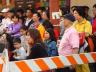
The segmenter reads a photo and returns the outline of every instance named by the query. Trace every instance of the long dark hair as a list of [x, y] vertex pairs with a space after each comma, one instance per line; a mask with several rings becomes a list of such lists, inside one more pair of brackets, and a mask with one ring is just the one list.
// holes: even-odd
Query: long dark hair
[[53, 25], [52, 24], [49, 20], [45, 20], [43, 23], [44, 28], [46, 29], [50, 28], [54, 29]]
[[84, 18], [85, 18], [85, 13], [83, 8], [81, 7], [76, 7], [73, 11], [73, 12], [75, 11], [79, 12], [77, 13]]
[[41, 38], [40, 32], [36, 29], [29, 29], [28, 32], [31, 37], [34, 41], [34, 44], [39, 43], [43, 43], [42, 39]]
[[47, 50], [46, 52], [46, 47], [41, 38], [39, 31], [36, 29], [29, 29], [28, 31], [31, 37], [34, 41], [34, 44], [32, 48], [31, 47], [31, 52], [29, 56], [28, 55], [27, 59], [32, 59], [39, 58], [48, 57]]
[[50, 40], [53, 41], [55, 41], [56, 43], [56, 39], [54, 31], [52, 28], [48, 28], [46, 31], [48, 32], [50, 36]]

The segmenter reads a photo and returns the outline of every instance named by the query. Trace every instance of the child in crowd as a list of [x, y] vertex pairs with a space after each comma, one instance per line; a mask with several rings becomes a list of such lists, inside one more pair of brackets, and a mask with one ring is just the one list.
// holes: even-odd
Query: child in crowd
[[27, 27], [26, 26], [22, 26], [20, 30], [21, 38], [20, 36], [21, 40], [21, 46], [24, 47], [25, 51], [26, 50], [28, 56], [29, 54], [29, 46], [27, 40]]
[[49, 56], [57, 56], [58, 54], [57, 48], [56, 45], [56, 40], [55, 35], [53, 29], [50, 28], [46, 30], [45, 33], [45, 41], [44, 41], [47, 47], [47, 51]]
[[13, 37], [20, 37], [20, 32], [21, 24], [19, 22], [19, 17], [17, 15], [13, 15], [12, 17], [12, 21], [15, 22], [10, 25], [9, 26], [7, 30], [7, 33], [11, 34]]
[[19, 60], [26, 59], [27, 54], [26, 53], [25, 49], [22, 47], [21, 46], [21, 42], [20, 38], [16, 38], [13, 40], [14, 46], [14, 48], [16, 48], [13, 53], [14, 53], [13, 59], [14, 58], [15, 60]]

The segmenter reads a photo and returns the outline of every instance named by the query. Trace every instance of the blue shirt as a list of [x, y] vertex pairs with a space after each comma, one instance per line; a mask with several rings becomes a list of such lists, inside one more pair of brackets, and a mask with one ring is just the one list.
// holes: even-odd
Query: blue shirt
[[47, 47], [47, 51], [49, 56], [57, 56], [58, 55], [57, 46], [56, 48], [56, 43], [57, 42], [53, 41], [48, 40], [50, 41], [45, 41], [45, 43]]

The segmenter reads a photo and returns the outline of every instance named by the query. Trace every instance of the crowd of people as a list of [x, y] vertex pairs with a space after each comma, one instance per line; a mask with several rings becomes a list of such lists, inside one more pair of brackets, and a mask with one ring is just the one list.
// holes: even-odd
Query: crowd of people
[[[63, 56], [67, 56], [69, 55], [83, 53], [88, 52], [92, 52], [96, 51], [96, 43], [95, 45], [96, 39], [96, 3], [93, 7], [93, 11], [94, 17], [90, 17], [88, 13], [89, 9], [89, 7], [85, 6], [84, 7], [76, 6], [71, 7], [71, 9], [70, 13], [65, 14], [63, 12], [60, 18], [60, 35], [57, 39], [56, 37], [56, 33], [55, 33], [53, 24], [50, 21], [49, 15], [49, 11], [47, 8], [47, 10], [41, 7], [40, 6], [37, 10], [28, 8], [26, 10], [20, 9], [16, 9], [4, 8], [0, 13], [0, 51], [1, 53], [3, 49], [6, 48], [8, 49], [9, 56], [9, 60], [11, 61], [15, 61], [33, 59], [42, 58], [55, 56], [59, 56], [59, 55]], [[94, 64], [93, 64], [73, 65], [69, 67], [67, 66], [61, 69], [56, 70], [44, 71], [45, 72], [84, 72], [96, 72], [95, 66], [96, 66], [95, 62]]]

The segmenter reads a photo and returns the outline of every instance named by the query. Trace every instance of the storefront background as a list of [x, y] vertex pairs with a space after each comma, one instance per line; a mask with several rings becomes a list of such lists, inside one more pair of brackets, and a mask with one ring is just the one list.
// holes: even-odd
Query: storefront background
[[[37, 7], [41, 6], [42, 7], [48, 7], [49, 5], [49, 0], [0, 0], [0, 9], [1, 9], [7, 6], [12, 7], [18, 7], [16, 8], [21, 7], [23, 7], [24, 8], [28, 6], [32, 6], [37, 8]], [[70, 8], [72, 6], [84, 6], [85, 5], [90, 7], [90, 12], [89, 13], [92, 17], [92, 7], [96, 2], [96, 0], [59, 0], [59, 3], [60, 7], [66, 7]]]
[[[21, 7], [27, 7], [25, 6], [32, 5], [34, 7], [40, 7], [38, 6], [44, 7], [48, 7], [49, 5], [49, 0], [0, 0], [0, 5], [3, 7], [7, 7], [5, 6], [10, 5], [10, 7], [18, 7], [16, 8]], [[69, 1], [71, 0], [59, 0], [59, 3], [60, 7], [70, 6], [70, 2]]]
[[90, 9], [89, 13], [92, 17], [93, 16], [92, 9], [93, 5], [96, 4], [96, 0], [71, 0], [70, 2], [71, 6], [88, 6]]

